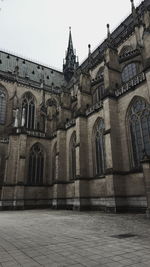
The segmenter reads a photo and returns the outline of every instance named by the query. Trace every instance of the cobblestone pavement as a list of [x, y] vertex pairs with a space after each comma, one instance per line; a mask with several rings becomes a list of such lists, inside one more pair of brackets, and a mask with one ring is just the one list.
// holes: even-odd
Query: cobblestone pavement
[[146, 219], [145, 215], [133, 214], [108, 214], [97, 212], [82, 212], [41, 210], [31, 210], [29, 211], [8, 211], [0, 212], [0, 266], [11, 267], [24, 266], [36, 267], [40, 266], [59, 267], [71, 266], [76, 267], [83, 266], [94, 267], [120, 267], [124, 266], [137, 267], [150, 267], [150, 220]]

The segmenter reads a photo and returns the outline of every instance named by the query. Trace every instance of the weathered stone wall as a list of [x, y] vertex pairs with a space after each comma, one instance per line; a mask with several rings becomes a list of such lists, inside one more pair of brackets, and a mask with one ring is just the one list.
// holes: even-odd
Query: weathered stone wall
[[[7, 102], [6, 121], [4, 125], [0, 125], [0, 206], [7, 208], [19, 208], [39, 206], [47, 206], [55, 208], [71, 208], [80, 210], [92, 208], [117, 211], [117, 210], [138, 209], [145, 209], [149, 200], [149, 163], [143, 163], [143, 168], [137, 170], [133, 169], [131, 147], [131, 139], [128, 124], [127, 114], [131, 103], [137, 97], [143, 98], [150, 104], [150, 56], [149, 10], [142, 18], [146, 25], [144, 29], [142, 24], [136, 25], [132, 32], [115, 48], [109, 35], [105, 42], [106, 44], [102, 55], [97, 55], [97, 63], [94, 63], [94, 53], [90, 55], [88, 59], [89, 65], [82, 69], [83, 65], [78, 69], [72, 79], [61, 92], [55, 93], [46, 89], [43, 84], [39, 88], [17, 82], [17, 80], [10, 82], [10, 79], [2, 79], [1, 84], [6, 90], [7, 94]], [[32, 93], [35, 99], [36, 114], [35, 119], [35, 129], [32, 131], [27, 131], [19, 126], [14, 129], [14, 119], [16, 108], [19, 108], [19, 117], [21, 122], [21, 105], [22, 97], [27, 92]], [[32, 146], [39, 142], [43, 149], [44, 153], [43, 185], [28, 185], [29, 152]], [[94, 128], [99, 118], [104, 120], [105, 171], [102, 176], [95, 174], [95, 162], [96, 152], [94, 146]], [[137, 77], [135, 77], [128, 83], [124, 84], [122, 80], [122, 71], [125, 66], [135, 61], [137, 65]], [[71, 137], [76, 134], [75, 155], [76, 177], [71, 177], [71, 154], [70, 150], [71, 144]], [[47, 114], [44, 114], [46, 128], [40, 131], [37, 126], [41, 123], [41, 106], [47, 107]], [[93, 102], [93, 93], [98, 89], [100, 85], [104, 85], [104, 91], [97, 103]], [[132, 50], [122, 56], [123, 48], [130, 46]], [[55, 166], [55, 177], [53, 177], [53, 169]], [[138, 76], [142, 71], [142, 78]]]

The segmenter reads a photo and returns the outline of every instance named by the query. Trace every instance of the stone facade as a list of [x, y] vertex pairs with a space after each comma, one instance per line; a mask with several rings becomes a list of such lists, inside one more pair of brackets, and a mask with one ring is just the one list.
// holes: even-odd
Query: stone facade
[[74, 53], [71, 32], [69, 34], [69, 40], [67, 52], [63, 67], [63, 72], [58, 71], [4, 52], [0, 51], [0, 209], [19, 209], [37, 207], [45, 207], [75, 209], [79, 210], [86, 209], [93, 209], [110, 211], [145, 210], [149, 213], [150, 207], [150, 0], [146, 0], [136, 9], [132, 0], [132, 12], [112, 34], [107, 24], [107, 38], [92, 54], [89, 44], [89, 56], [80, 66]]

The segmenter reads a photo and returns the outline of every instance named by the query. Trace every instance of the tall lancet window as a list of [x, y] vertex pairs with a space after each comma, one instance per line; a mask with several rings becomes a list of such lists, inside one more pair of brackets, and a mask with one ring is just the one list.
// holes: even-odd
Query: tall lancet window
[[132, 102], [129, 108], [128, 113], [128, 117], [129, 127], [132, 145], [132, 149], [133, 167], [135, 167], [135, 168], [140, 166], [140, 160], [142, 160], [143, 154], [144, 153], [146, 153], [149, 157], [150, 155], [150, 104], [147, 103], [143, 98], [137, 97], [132, 101]]
[[24, 118], [25, 120], [25, 128], [30, 129], [34, 129], [35, 127], [35, 103], [34, 96], [29, 92], [28, 92], [23, 96], [22, 105], [22, 117], [24, 114], [25, 118]]
[[99, 176], [104, 174], [105, 172], [105, 153], [104, 136], [104, 121], [103, 119], [99, 119], [96, 123], [94, 127], [93, 134], [93, 153], [94, 153], [93, 157], [94, 163], [93, 161], [94, 169], [94, 175], [99, 175]]
[[76, 133], [74, 132], [71, 137], [70, 142], [70, 151], [69, 155], [70, 159], [70, 179], [75, 179], [76, 177]]
[[39, 185], [43, 184], [43, 180], [44, 166], [44, 152], [41, 145], [39, 143], [35, 143], [37, 144], [33, 145], [30, 151], [29, 156], [29, 160], [28, 177], [28, 184], [35, 185]]
[[4, 124], [5, 123], [6, 111], [6, 94], [3, 88], [0, 87], [0, 124]]

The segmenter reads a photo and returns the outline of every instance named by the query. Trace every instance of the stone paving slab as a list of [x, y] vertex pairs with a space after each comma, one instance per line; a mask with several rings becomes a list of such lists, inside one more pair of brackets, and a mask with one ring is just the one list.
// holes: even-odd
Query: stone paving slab
[[51, 267], [81, 267], [85, 266], [90, 267], [121, 267], [125, 266], [136, 267], [150, 267], [150, 220], [146, 218], [144, 214], [107, 214], [99, 212], [85, 212], [65, 211], [43, 210], [32, 210], [28, 211], [4, 211], [0, 212], [0, 266], [5, 267], [15, 267], [19, 266], [28, 267], [36, 267], [40, 266]]

